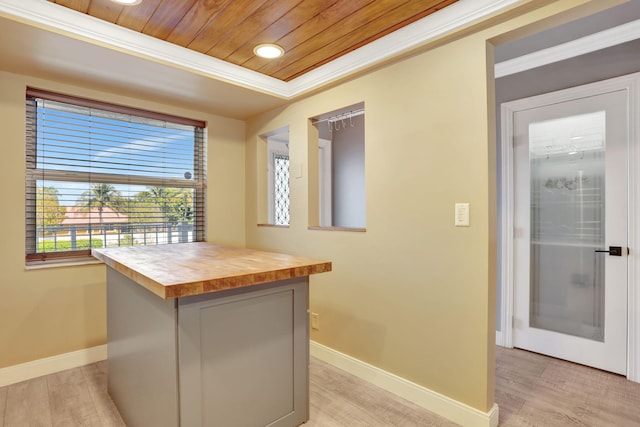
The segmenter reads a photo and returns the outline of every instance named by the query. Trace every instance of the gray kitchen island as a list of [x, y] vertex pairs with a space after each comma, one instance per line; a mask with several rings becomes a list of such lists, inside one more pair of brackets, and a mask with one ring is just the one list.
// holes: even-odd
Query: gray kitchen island
[[93, 249], [92, 254], [107, 265], [108, 391], [128, 427], [203, 426], [293, 427], [304, 423], [309, 417], [308, 372], [309, 351], [308, 298], [309, 275], [330, 271], [332, 263], [287, 255], [205, 243], [187, 243], [170, 245]]

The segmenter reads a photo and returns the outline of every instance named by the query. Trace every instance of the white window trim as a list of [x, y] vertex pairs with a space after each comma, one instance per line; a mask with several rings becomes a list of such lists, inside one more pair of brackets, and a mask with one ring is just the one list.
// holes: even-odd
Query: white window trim
[[319, 205], [320, 209], [319, 216], [319, 222], [321, 227], [332, 227], [332, 141], [325, 139], [319, 139], [318, 147], [319, 151]]

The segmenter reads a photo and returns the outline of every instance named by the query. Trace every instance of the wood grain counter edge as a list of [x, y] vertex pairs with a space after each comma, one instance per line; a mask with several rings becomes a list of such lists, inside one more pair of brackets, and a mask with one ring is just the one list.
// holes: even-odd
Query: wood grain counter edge
[[165, 300], [245, 287], [277, 281], [284, 280], [332, 271], [332, 262], [312, 260], [308, 263], [284, 268], [267, 269], [263, 271], [241, 273], [209, 279], [183, 282], [169, 285], [163, 284], [144, 274], [102, 253], [100, 249], [93, 249], [92, 255], [110, 267], [134, 281], [161, 298]]

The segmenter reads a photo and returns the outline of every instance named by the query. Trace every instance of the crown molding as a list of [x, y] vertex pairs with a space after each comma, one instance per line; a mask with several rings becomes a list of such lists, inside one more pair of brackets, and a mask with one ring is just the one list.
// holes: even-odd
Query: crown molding
[[194, 73], [286, 99], [290, 99], [349, 75], [385, 61], [423, 45], [445, 34], [478, 21], [485, 17], [530, 0], [462, 0], [337, 59], [289, 82], [285, 82], [259, 73], [146, 35], [43, 0], [1, 0], [0, 5], [0, 16], [29, 25], [158, 62], [171, 65]]
[[508, 60], [495, 64], [494, 74], [496, 78], [503, 77], [575, 57], [610, 47], [640, 38], [640, 20], [637, 20], [561, 44]]
[[93, 43], [102, 46], [181, 68], [195, 73], [281, 97], [287, 97], [289, 91], [285, 82], [247, 69], [182, 47], [99, 19], [44, 0], [3, 0], [0, 4], [0, 15], [36, 27]]
[[317, 88], [336, 80], [391, 59], [397, 56], [408, 52], [455, 30], [471, 24], [491, 15], [524, 2], [523, 0], [461, 0], [435, 13], [428, 16], [332, 61], [289, 82], [291, 98]]

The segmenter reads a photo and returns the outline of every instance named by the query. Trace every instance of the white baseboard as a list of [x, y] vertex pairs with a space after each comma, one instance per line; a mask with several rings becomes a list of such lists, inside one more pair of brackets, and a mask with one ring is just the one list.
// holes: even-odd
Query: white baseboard
[[499, 412], [498, 407], [495, 403], [489, 412], [483, 412], [474, 408], [407, 380], [318, 343], [311, 340], [310, 347], [310, 354], [315, 357], [410, 401], [428, 410], [466, 427], [497, 427]]
[[6, 386], [38, 377], [89, 364], [107, 359], [107, 345], [102, 345], [94, 347], [54, 356], [33, 361], [0, 369], [0, 387]]
[[[497, 427], [499, 413], [498, 406], [494, 404], [490, 411], [486, 413], [378, 368], [318, 343], [311, 341], [310, 346], [311, 355], [423, 407], [435, 413], [466, 427]], [[0, 387], [9, 385], [34, 378], [101, 361], [107, 359], [107, 345], [102, 345], [33, 361], [0, 369]]]

